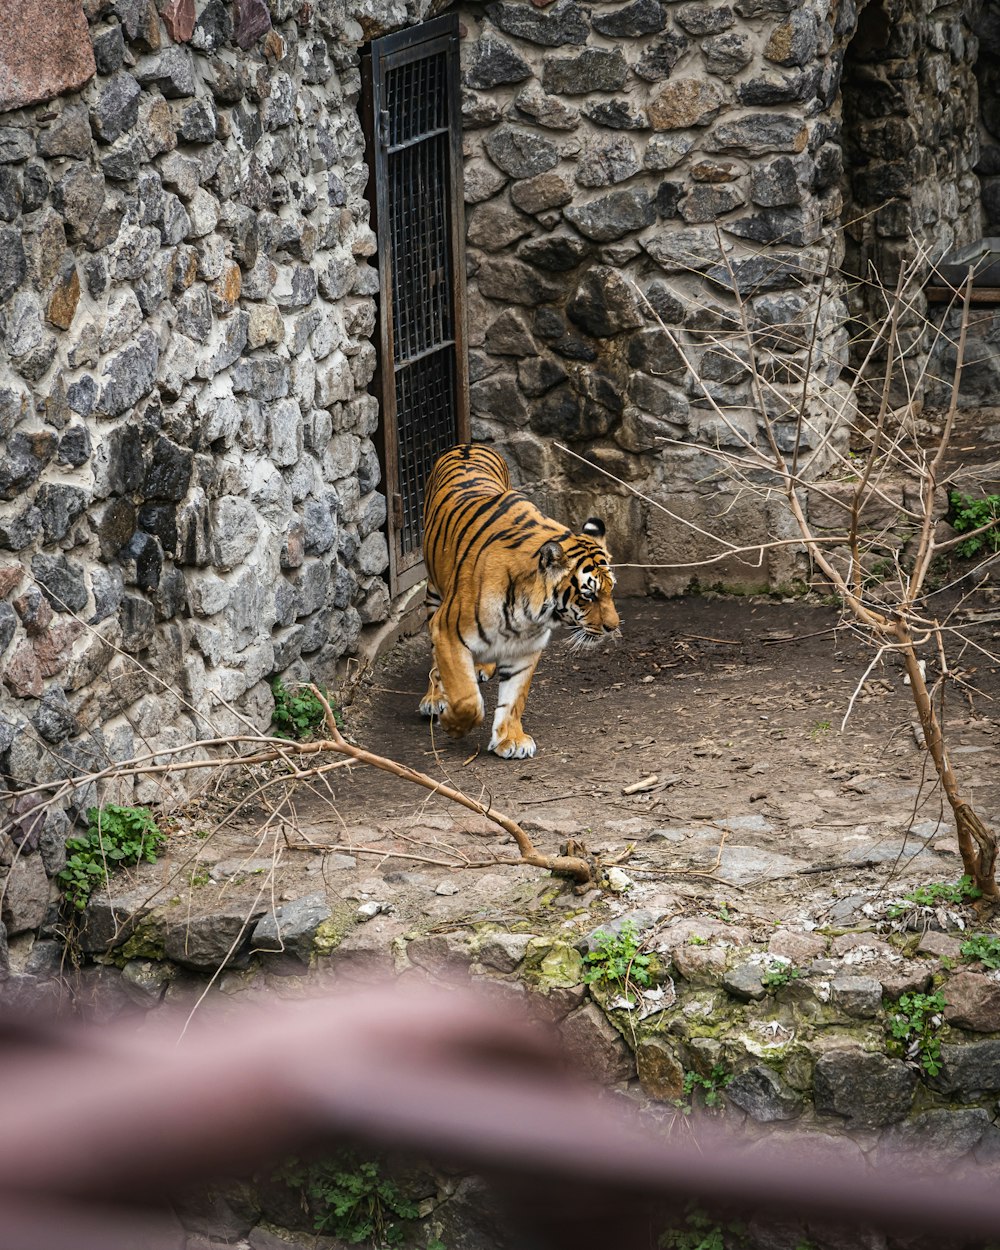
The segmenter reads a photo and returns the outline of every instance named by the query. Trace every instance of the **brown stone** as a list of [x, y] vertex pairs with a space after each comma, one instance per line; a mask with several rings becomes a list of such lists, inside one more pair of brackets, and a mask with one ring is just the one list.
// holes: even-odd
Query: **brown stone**
[[3, 682], [16, 698], [40, 698], [44, 690], [41, 671], [33, 650], [27, 643], [22, 643], [17, 649], [5, 668], [3, 674]]
[[689, 983], [697, 985], [717, 985], [725, 973], [727, 965], [727, 954], [725, 948], [717, 945], [704, 946], [696, 944], [673, 948], [673, 962], [679, 974]]
[[523, 211], [534, 214], [564, 205], [570, 202], [573, 197], [571, 185], [566, 179], [555, 173], [544, 173], [534, 177], [520, 180], [512, 184], [510, 192], [512, 202]]
[[69, 649], [77, 637], [83, 632], [84, 626], [73, 618], [59, 623], [33, 642], [34, 654], [43, 677], [51, 677], [62, 671], [68, 663]]
[[865, 967], [863, 972], [877, 978], [882, 985], [886, 997], [896, 999], [906, 993], [921, 993], [929, 991], [933, 977], [932, 967], [922, 961], [902, 961], [890, 965], [880, 964]]
[[170, 39], [176, 42], [186, 42], [191, 39], [195, 24], [195, 9], [194, 0], [169, 0], [160, 13]]
[[250, 306], [247, 336], [248, 346], [252, 349], [271, 343], [275, 344], [281, 342], [284, 336], [284, 322], [279, 309], [273, 305], [255, 304]]
[[739, 175], [739, 170], [731, 162], [703, 160], [691, 167], [691, 176], [696, 182], [717, 183], [733, 182]]
[[66, 92], [79, 89], [95, 75], [96, 67], [88, 25], [80, 0], [6, 0], [0, 7], [0, 113], [49, 99]]
[[873, 932], [849, 933], [839, 935], [833, 938], [830, 949], [831, 957], [839, 957], [855, 949], [863, 948], [874, 951], [881, 957], [887, 957], [893, 953], [891, 948]]
[[661, 932], [658, 945], [660, 949], [668, 950], [673, 956], [676, 948], [683, 948], [688, 946], [692, 937], [703, 940], [712, 939], [734, 945], [745, 945], [752, 940], [748, 929], [711, 917], [691, 917], [682, 919]]
[[[474, 208], [468, 217], [467, 236], [469, 243], [488, 251], [498, 251], [532, 232], [533, 226], [529, 219], [501, 204], [487, 203]], [[514, 183], [514, 189], [520, 184]]]
[[136, 43], [141, 50], [150, 52], [159, 50], [161, 46], [161, 39], [159, 17], [154, 0], [139, 0], [127, 8], [123, 21], [125, 32], [129, 40]]
[[172, 289], [179, 294], [190, 288], [196, 280], [197, 274], [197, 254], [193, 248], [185, 248], [181, 247], [176, 250], [171, 260], [170, 279]]
[[640, 1042], [636, 1052], [638, 1075], [644, 1092], [650, 1097], [657, 1100], [671, 1102], [682, 1097], [684, 1092], [684, 1069], [673, 1050], [663, 1038], [649, 1037]]
[[814, 959], [822, 957], [825, 953], [828, 939], [818, 934], [795, 930], [779, 929], [769, 939], [768, 950], [770, 954], [789, 959], [796, 966], [805, 966]]
[[1000, 984], [981, 974], [970, 972], [961, 972], [950, 979], [944, 989], [946, 1004], [944, 1015], [949, 1024], [957, 1025], [979, 1032], [1000, 1032]]
[[47, 321], [65, 331], [70, 328], [79, 302], [80, 294], [80, 281], [75, 264], [66, 276], [62, 278], [51, 295], [46, 314]]
[[927, 930], [923, 935], [917, 947], [918, 953], [930, 954], [956, 960], [960, 959], [961, 953], [962, 941], [947, 934], [934, 930]]
[[239, 265], [232, 262], [227, 262], [219, 278], [210, 285], [210, 292], [213, 306], [218, 313], [224, 314], [232, 310], [236, 305], [239, 299], [241, 291], [241, 271]]
[[284, 57], [286, 49], [284, 40], [276, 31], [270, 30], [265, 36], [262, 42], [262, 51], [265, 59], [272, 63], [277, 63]]
[[0, 598], [4, 598], [18, 586], [24, 574], [24, 569], [22, 565], [16, 563], [10, 565], [0, 566]]
[[159, 96], [152, 96], [140, 103], [140, 116], [139, 129], [150, 158], [162, 153], [175, 149], [177, 145], [177, 134], [169, 101]]
[[697, 79], [681, 79], [667, 82], [649, 103], [647, 111], [651, 127], [657, 131], [666, 131], [706, 125], [718, 115], [724, 101], [721, 89], [714, 83]]
[[44, 632], [52, 621], [54, 613], [48, 601], [37, 590], [20, 596], [13, 601], [13, 606], [30, 636], [38, 635]]

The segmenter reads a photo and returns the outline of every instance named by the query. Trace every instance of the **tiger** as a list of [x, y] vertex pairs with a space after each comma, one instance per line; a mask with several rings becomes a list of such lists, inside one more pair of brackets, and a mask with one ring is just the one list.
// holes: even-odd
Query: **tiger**
[[419, 705], [420, 714], [435, 719], [453, 736], [461, 736], [484, 721], [484, 702], [478, 685], [496, 673], [500, 683], [488, 750], [507, 760], [534, 757], [537, 743], [523, 728], [521, 719], [537, 664], [558, 621], [569, 628], [574, 648], [590, 647], [620, 633], [620, 620], [611, 595], [616, 582], [610, 566], [604, 521], [591, 516], [577, 534], [545, 515], [512, 485], [507, 463], [497, 451], [482, 444], [464, 444], [445, 452], [434, 464], [425, 489], [423, 553], [427, 575], [427, 609], [433, 656], [426, 693]]

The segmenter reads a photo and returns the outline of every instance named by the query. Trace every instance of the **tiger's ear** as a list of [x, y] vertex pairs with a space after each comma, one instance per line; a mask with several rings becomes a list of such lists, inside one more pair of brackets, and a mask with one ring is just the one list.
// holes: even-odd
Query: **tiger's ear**
[[595, 538], [604, 539], [606, 532], [606, 528], [602, 519], [595, 517], [591, 517], [587, 519], [582, 528], [582, 533]]
[[549, 540], [539, 550], [539, 568], [543, 571], [556, 567], [566, 567], [566, 557], [560, 544], [554, 540]]

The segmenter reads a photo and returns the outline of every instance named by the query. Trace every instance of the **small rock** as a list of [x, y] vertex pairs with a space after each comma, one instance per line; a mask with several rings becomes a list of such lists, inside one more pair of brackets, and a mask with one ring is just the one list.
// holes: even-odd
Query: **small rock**
[[881, 1054], [846, 1048], [827, 1052], [817, 1060], [814, 1075], [814, 1093], [816, 1112], [841, 1116], [857, 1127], [874, 1128], [886, 1126], [904, 1118], [909, 1112], [917, 1082], [916, 1072], [901, 1061]]
[[743, 1001], [759, 1000], [764, 998], [767, 992], [763, 985], [761, 977], [762, 971], [760, 965], [747, 962], [737, 966], [725, 974], [722, 978], [722, 985], [729, 993]]
[[566, 1050], [575, 1068], [604, 1085], [613, 1085], [630, 1078], [635, 1072], [635, 1064], [621, 1036], [596, 1004], [589, 1003], [570, 1014], [562, 1023], [560, 1030]]
[[520, 933], [510, 933], [499, 932], [490, 934], [481, 940], [478, 954], [480, 963], [501, 972], [513, 972], [523, 960], [529, 944], [533, 939], [532, 935]]
[[930, 954], [958, 961], [961, 957], [962, 942], [958, 939], [936, 930], [929, 929], [922, 935], [917, 948], [918, 953]]
[[442, 896], [452, 896], [457, 894], [461, 891], [461, 887], [457, 882], [450, 880], [444, 880], [435, 889], [435, 894]]
[[637, 1048], [636, 1055], [638, 1076], [644, 1092], [650, 1097], [659, 1101], [671, 1102], [682, 1097], [684, 1092], [684, 1069], [671, 1045], [661, 1037], [653, 1036], [642, 1039]]
[[831, 1001], [846, 1014], [855, 1018], [870, 1018], [878, 1013], [882, 1005], [882, 984], [873, 977], [839, 975], [831, 983]]
[[253, 931], [252, 946], [253, 951], [278, 952], [293, 957], [304, 965], [308, 965], [313, 947], [313, 940], [320, 925], [331, 916], [331, 910], [324, 893], [317, 893], [282, 904], [260, 920]]
[[756, 1121], [766, 1123], [793, 1119], [802, 1112], [802, 1100], [770, 1067], [761, 1064], [737, 1074], [726, 1088], [726, 1099], [746, 1112]]
[[949, 1023], [961, 1026], [977, 1032], [1000, 1032], [1000, 983], [979, 973], [965, 971], [953, 976], [945, 987], [946, 1006], [944, 1012], [945, 1018]]

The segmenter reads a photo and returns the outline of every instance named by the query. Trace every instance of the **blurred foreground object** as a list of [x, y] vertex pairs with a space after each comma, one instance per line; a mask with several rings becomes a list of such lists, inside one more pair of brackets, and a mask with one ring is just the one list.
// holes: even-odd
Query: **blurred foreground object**
[[98, 1030], [32, 1021], [0, 1020], [0, 1250], [157, 1250], [180, 1245], [177, 1225], [156, 1218], [156, 1208], [186, 1188], [272, 1164], [291, 1154], [358, 1143], [446, 1160], [495, 1180], [531, 1237], [523, 1246], [638, 1250], [656, 1243], [648, 1218], [653, 1205], [681, 1212], [689, 1200], [841, 1225], [846, 1222], [960, 1238], [988, 1237], [1000, 1224], [1000, 1195], [993, 1181], [940, 1176], [935, 1182], [883, 1168], [875, 1172], [808, 1157], [798, 1136], [794, 1149], [782, 1148], [778, 1135], [764, 1152], [731, 1135], [680, 1132], [664, 1139], [647, 1130], [625, 1104], [566, 1073], [556, 1040], [510, 1009], [472, 991], [388, 984], [311, 1001], [274, 1001], [265, 1007], [227, 1009], [224, 1018], [201, 1017], [184, 1033], [181, 1018], [163, 1014], [139, 1027], [120, 1024]]

